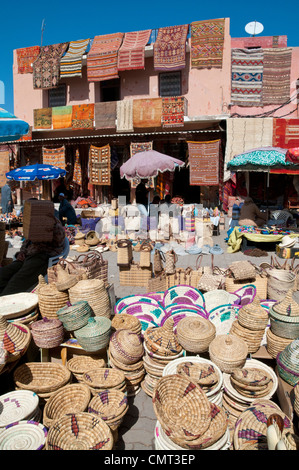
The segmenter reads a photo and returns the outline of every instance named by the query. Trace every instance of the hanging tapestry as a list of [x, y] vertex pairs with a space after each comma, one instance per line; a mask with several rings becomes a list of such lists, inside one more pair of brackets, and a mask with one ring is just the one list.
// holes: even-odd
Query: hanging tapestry
[[117, 132], [132, 132], [134, 131], [133, 124], [133, 100], [129, 99], [127, 100], [117, 101]]
[[184, 117], [186, 109], [186, 101], [184, 97], [177, 96], [179, 97], [168, 97], [162, 98], [162, 127], [180, 127], [184, 126]]
[[232, 74], [231, 93], [231, 103], [235, 105], [244, 106], [262, 106], [263, 71], [263, 60], [264, 54], [262, 49], [232, 49], [231, 58], [232, 56], [231, 69]]
[[225, 24], [225, 19], [216, 19], [212, 20], [191, 22], [191, 68], [222, 68]]
[[53, 149], [44, 148], [43, 146], [42, 150], [43, 164], [46, 164], [56, 166], [60, 168], [65, 169], [66, 164], [65, 163], [65, 148], [63, 145], [62, 147]]
[[145, 30], [143, 31], [129, 32], [125, 33], [123, 42], [119, 50], [118, 55], [118, 71], [128, 70], [145, 69], [145, 46], [149, 41], [151, 33], [151, 30]]
[[87, 47], [89, 44], [90, 39], [83, 40], [79, 40], [70, 42], [69, 47], [66, 53], [60, 60], [60, 78], [67, 77], [82, 77], [82, 59], [83, 55], [86, 51]]
[[190, 185], [209, 186], [219, 184], [219, 165], [220, 143], [219, 138], [218, 140], [202, 142], [188, 142], [190, 178]]
[[17, 55], [18, 73], [20, 74], [33, 73], [33, 63], [38, 57], [40, 53], [40, 47], [38, 46], [34, 46], [32, 47], [17, 49]]
[[[133, 141], [130, 145], [130, 157], [132, 157], [137, 153], [139, 153], [145, 151], [152, 150], [153, 148], [153, 142], [139, 142], [133, 143]], [[131, 188], [136, 188], [141, 181], [142, 180], [138, 176], [130, 180]], [[146, 187], [150, 188], [154, 188], [154, 178], [149, 178]]]
[[277, 147], [290, 149], [291, 148], [299, 147], [299, 119], [289, 118], [290, 119], [282, 118], [274, 118], [273, 129], [273, 146]]
[[230, 178], [231, 172], [227, 168], [227, 163], [235, 156], [251, 149], [272, 146], [273, 136], [273, 117], [265, 118], [258, 118], [254, 117], [252, 118], [231, 118], [226, 121], [227, 130], [226, 133], [227, 135], [226, 142], [224, 168], [224, 181], [226, 181]]
[[163, 27], [159, 28], [157, 38], [154, 44], [154, 69], [164, 71], [173, 71], [185, 68], [186, 62], [186, 44], [188, 29], [188, 25], [181, 25], [179, 26]]
[[73, 177], [73, 181], [77, 184], [81, 186], [82, 184], [82, 176], [80, 158], [79, 151], [80, 150], [76, 149], [75, 159], [74, 166]]
[[110, 165], [111, 153], [110, 148], [110, 144], [99, 148], [92, 145], [90, 146], [89, 155], [89, 183], [96, 185], [111, 185]]
[[72, 106], [72, 128], [77, 129], [93, 129], [94, 127], [94, 105], [92, 102], [91, 104], [87, 104], [75, 105]]
[[52, 129], [52, 108], [42, 108], [40, 109], [34, 109], [34, 129]]
[[262, 101], [264, 105], [285, 104], [290, 98], [290, 75], [291, 71], [292, 49], [290, 48], [275, 48], [271, 49], [264, 49], [263, 80], [263, 86]]
[[52, 119], [53, 129], [58, 129], [71, 128], [72, 126], [72, 106], [59, 106], [57, 107], [53, 107], [52, 110]]
[[8, 146], [1, 146], [0, 149], [0, 187], [3, 187], [6, 183], [7, 179], [6, 177], [6, 173], [10, 171], [10, 150]]
[[58, 86], [60, 76], [59, 72], [60, 68], [60, 60], [68, 45], [68, 43], [61, 43], [63, 44], [58, 44], [46, 46], [41, 47], [41, 52], [39, 56], [33, 64], [33, 89], [45, 89], [54, 88]]
[[95, 115], [95, 128], [98, 129], [106, 129], [111, 128], [115, 129], [116, 125], [116, 101], [112, 101], [114, 102], [105, 102], [95, 103], [95, 107], [94, 111]]
[[118, 56], [118, 51], [122, 43], [123, 33], [117, 33], [101, 36], [95, 36], [89, 52], [87, 56], [87, 77], [88, 81], [99, 81], [118, 78], [118, 70], [117, 66]]
[[153, 98], [151, 99], [141, 99], [133, 100], [133, 128], [146, 128], [161, 127], [162, 115], [162, 98]]

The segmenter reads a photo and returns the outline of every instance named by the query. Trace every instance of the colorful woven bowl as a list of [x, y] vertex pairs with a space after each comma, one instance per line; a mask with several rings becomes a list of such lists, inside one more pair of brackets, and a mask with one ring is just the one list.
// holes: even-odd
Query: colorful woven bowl
[[202, 307], [205, 307], [203, 294], [197, 289], [193, 287], [186, 285], [177, 285], [170, 288], [166, 290], [164, 295], [163, 302], [164, 307], [168, 307], [171, 304], [183, 303], [186, 304], [186, 303], [198, 305]]
[[158, 301], [154, 298], [148, 295], [129, 295], [118, 300], [115, 306], [114, 310], [115, 314], [116, 314], [120, 313], [123, 308], [133, 303], [140, 302], [146, 302], [152, 305], [157, 305], [155, 306], [162, 307], [161, 302]]
[[0, 436], [0, 450], [39, 450], [43, 450], [46, 442], [47, 434], [47, 429], [41, 424], [37, 422], [31, 420], [27, 421], [23, 420], [18, 422], [13, 423], [7, 426], [1, 431]]

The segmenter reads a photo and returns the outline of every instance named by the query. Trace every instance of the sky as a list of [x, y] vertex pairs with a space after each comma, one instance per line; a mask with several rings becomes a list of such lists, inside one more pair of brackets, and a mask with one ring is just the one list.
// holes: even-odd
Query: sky
[[13, 113], [14, 112], [12, 67], [13, 63], [13, 49], [41, 45], [42, 25], [44, 19], [44, 27], [42, 45], [48, 45], [82, 39], [92, 38], [97, 35], [133, 31], [185, 24], [189, 24], [195, 21], [219, 18], [230, 18], [230, 36], [235, 37], [249, 37], [245, 30], [246, 24], [253, 21], [261, 22], [265, 26], [261, 36], [287, 35], [289, 47], [299, 47], [298, 20], [299, 7], [298, 0], [283, 2], [276, 0], [251, 0], [247, 2], [234, 0], [208, 0], [204, 1], [194, 0], [152, 0], [144, 2], [134, 0], [122, 1], [118, 0], [110, 1], [85, 1], [71, 0], [44, 2], [37, 0], [24, 1], [14, 0], [14, 2], [1, 2], [0, 82], [0, 106]]

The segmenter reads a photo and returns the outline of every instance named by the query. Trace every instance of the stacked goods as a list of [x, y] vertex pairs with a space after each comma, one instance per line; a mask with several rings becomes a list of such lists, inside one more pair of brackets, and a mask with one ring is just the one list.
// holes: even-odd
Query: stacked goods
[[[0, 345], [4, 345], [2, 347], [5, 354], [5, 363], [15, 363], [25, 354], [29, 347], [32, 338], [31, 331], [29, 327], [23, 324], [16, 322], [9, 322], [0, 314]], [[2, 365], [0, 362], [0, 367]]]
[[0, 416], [0, 432], [4, 427], [8, 426], [17, 421], [30, 420], [39, 421], [41, 413], [39, 406], [39, 398], [37, 394], [30, 390], [15, 390], [0, 396], [0, 407], [1, 411]]
[[293, 386], [295, 386], [299, 381], [299, 364], [298, 359], [299, 343], [299, 339], [297, 338], [290, 343], [283, 351], [278, 354], [276, 360], [277, 364], [277, 368], [279, 375], [284, 381]]
[[64, 339], [65, 333], [64, 327], [62, 323], [59, 319], [54, 319], [42, 318], [44, 319], [34, 322], [31, 326], [31, 330], [33, 339], [35, 343], [39, 348], [43, 348], [48, 349], [58, 347], [62, 343]]
[[289, 345], [292, 341], [292, 339], [284, 338], [281, 337], [274, 334], [271, 330], [271, 328], [268, 328], [266, 332], [266, 347], [267, 351], [272, 358], [276, 359], [277, 355], [285, 349], [285, 347]]
[[57, 289], [55, 284], [47, 284], [39, 288], [38, 293], [38, 304], [40, 313], [43, 318], [57, 318], [57, 311], [66, 305], [69, 299], [68, 291], [63, 291], [61, 292]]
[[23, 219], [23, 234], [26, 240], [30, 240], [33, 242], [51, 242], [53, 238], [53, 230], [55, 222], [54, 211], [54, 206], [53, 202], [44, 200], [28, 200], [24, 202]]
[[184, 318], [178, 322], [176, 330], [178, 342], [182, 346], [184, 350], [194, 353], [200, 353], [208, 351], [209, 345], [216, 335], [216, 329], [214, 325], [207, 319], [203, 318], [200, 316], [192, 316]]
[[73, 305], [69, 304], [60, 309], [56, 312], [58, 319], [62, 322], [63, 326], [66, 331], [75, 331], [83, 327], [88, 324], [88, 319], [93, 316], [93, 312], [88, 302], [84, 300], [76, 301]]
[[299, 304], [294, 300], [293, 295], [294, 290], [290, 289], [287, 293], [285, 297], [281, 300], [272, 305], [273, 306], [269, 309], [270, 327], [271, 331], [277, 336], [291, 340], [296, 339], [299, 335]]
[[243, 339], [231, 334], [227, 334], [225, 335], [220, 335], [216, 336], [209, 346], [209, 351], [210, 359], [224, 372], [231, 373], [234, 369], [243, 367], [245, 363], [248, 353], [248, 347]]
[[79, 231], [77, 231], [76, 235], [74, 237], [75, 245], [82, 246], [85, 244], [85, 234]]
[[38, 295], [35, 293], [22, 292], [20, 293], [7, 295], [1, 297], [0, 315], [9, 321], [23, 322], [22, 320], [25, 316], [29, 317], [32, 313], [35, 317], [37, 313], [38, 301]]
[[109, 360], [111, 367], [120, 370], [124, 373], [126, 381], [126, 386], [128, 395], [133, 395], [140, 390], [140, 384], [143, 379], [145, 372], [142, 358], [144, 354], [144, 349], [141, 336], [129, 330], [124, 329], [122, 330], [118, 330], [112, 334], [110, 338], [108, 356], [109, 354]]
[[111, 320], [105, 317], [97, 316], [99, 317], [90, 317], [86, 325], [79, 329], [74, 331], [74, 335], [77, 340], [79, 344], [85, 351], [90, 352], [97, 352], [107, 347], [109, 340], [111, 332]]
[[41, 424], [32, 420], [15, 422], [9, 425], [2, 430], [0, 437], [0, 450], [8, 450], [12, 451], [17, 450], [43, 450], [45, 446], [47, 434], [47, 429]]
[[120, 313], [120, 314], [114, 316], [112, 320], [112, 327], [115, 331], [123, 329], [126, 329], [131, 331], [139, 335], [141, 334], [142, 330], [141, 324], [139, 319], [135, 316], [124, 313]]
[[190, 286], [182, 285], [176, 285], [167, 289], [164, 294], [163, 303], [164, 307], [168, 307], [174, 304], [187, 304], [199, 306], [204, 308], [204, 297], [202, 293], [197, 289]]
[[76, 285], [69, 289], [69, 297], [72, 304], [76, 302], [84, 300], [88, 302], [95, 316], [102, 316], [110, 318], [111, 314], [111, 311], [109, 295], [106, 287], [103, 280], [96, 279], [87, 279], [83, 280], [80, 280]]
[[238, 313], [241, 305], [226, 304], [228, 305], [221, 305], [212, 309], [209, 313], [208, 316], [209, 321], [215, 326], [216, 330], [216, 335], [228, 334], [233, 324], [238, 317]]
[[[142, 337], [147, 328], [155, 326], [160, 326], [161, 322], [165, 316], [165, 312], [162, 306], [157, 305], [156, 301], [145, 301], [141, 300], [127, 305], [121, 310], [121, 314], [125, 314], [132, 315], [140, 321], [142, 331], [141, 333]], [[138, 299], [139, 295], [135, 297]]]
[[100, 368], [105, 368], [106, 364], [105, 360], [101, 357], [95, 356], [91, 356], [81, 355], [79, 356], [75, 356], [67, 361], [66, 365], [72, 374], [75, 379], [79, 382], [83, 382], [83, 374], [89, 370]]
[[126, 383], [124, 374], [122, 371], [112, 368], [100, 368], [98, 369], [93, 369], [89, 370], [83, 374], [83, 383], [87, 385], [90, 388], [92, 395], [97, 395], [98, 393], [112, 389], [112, 390], [116, 389], [125, 392], [126, 390]]

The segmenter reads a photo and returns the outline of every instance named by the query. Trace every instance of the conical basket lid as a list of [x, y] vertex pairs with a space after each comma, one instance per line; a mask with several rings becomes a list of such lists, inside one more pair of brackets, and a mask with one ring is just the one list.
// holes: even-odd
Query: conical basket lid
[[275, 303], [272, 307], [272, 310], [276, 313], [281, 314], [279, 315], [294, 316], [298, 316], [299, 314], [299, 305], [295, 300], [293, 297], [294, 290], [290, 289], [287, 293], [284, 299]]

